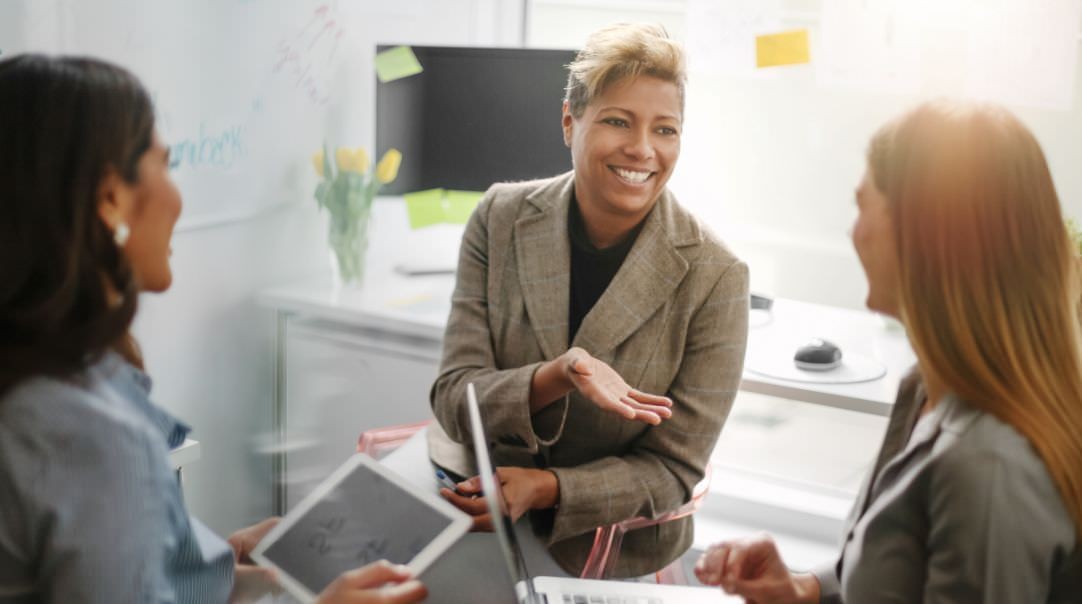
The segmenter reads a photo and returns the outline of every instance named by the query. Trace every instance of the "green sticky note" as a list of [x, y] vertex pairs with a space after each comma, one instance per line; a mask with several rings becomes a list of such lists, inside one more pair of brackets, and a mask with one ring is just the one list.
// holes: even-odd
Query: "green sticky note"
[[410, 228], [414, 230], [444, 222], [446, 214], [445, 205], [445, 190], [440, 188], [408, 193], [404, 195], [409, 220]]
[[423, 69], [417, 58], [409, 46], [400, 46], [378, 53], [375, 57], [375, 68], [379, 81], [385, 83], [421, 73]]
[[483, 192], [477, 191], [447, 190], [445, 202], [446, 212], [446, 222], [454, 224], [466, 224], [473, 211], [481, 200], [484, 194]]

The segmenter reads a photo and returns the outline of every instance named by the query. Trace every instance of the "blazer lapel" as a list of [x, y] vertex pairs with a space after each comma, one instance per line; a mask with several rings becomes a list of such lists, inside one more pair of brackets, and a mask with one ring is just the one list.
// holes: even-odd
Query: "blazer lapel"
[[858, 496], [857, 508], [861, 514], [866, 510], [869, 490], [875, 477], [879, 475], [890, 460], [905, 448], [919, 415], [925, 396], [923, 385], [918, 372], [914, 370], [903, 379], [899, 389], [881, 448], [869, 477]]
[[925, 395], [919, 373], [915, 369], [902, 379], [892, 410], [887, 429], [875, 464], [862, 483], [851, 511], [846, 521], [844, 535], [851, 536], [853, 528], [866, 511], [870, 501], [870, 490], [888, 462], [904, 449], [918, 417]]
[[553, 359], [567, 350], [569, 299], [570, 244], [567, 229], [567, 215], [574, 184], [573, 171], [536, 190], [525, 199], [533, 208], [515, 222], [514, 241], [519, 282], [532, 329], [546, 358]]
[[[669, 299], [688, 271], [689, 263], [678, 251], [672, 239], [685, 234], [689, 226], [674, 224], [671, 195], [665, 190], [647, 218], [628, 256], [608, 287], [584, 319], [573, 343], [580, 345], [593, 355], [611, 350], [629, 337]], [[697, 232], [692, 235], [692, 241], [698, 241]]]

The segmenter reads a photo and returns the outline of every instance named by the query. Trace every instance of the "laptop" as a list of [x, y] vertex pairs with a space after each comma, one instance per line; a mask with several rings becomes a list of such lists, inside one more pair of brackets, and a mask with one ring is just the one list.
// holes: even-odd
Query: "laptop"
[[726, 595], [717, 587], [697, 587], [616, 581], [594, 580], [565, 577], [532, 577], [517, 540], [510, 517], [506, 514], [501, 492], [496, 486], [495, 473], [474, 386], [471, 382], [467, 387], [468, 409], [478, 472], [492, 519], [494, 530], [516, 591], [514, 595], [508, 593], [508, 599], [524, 604], [576, 604], [580, 603], [625, 604], [689, 604], [729, 602], [743, 602], [742, 598]]

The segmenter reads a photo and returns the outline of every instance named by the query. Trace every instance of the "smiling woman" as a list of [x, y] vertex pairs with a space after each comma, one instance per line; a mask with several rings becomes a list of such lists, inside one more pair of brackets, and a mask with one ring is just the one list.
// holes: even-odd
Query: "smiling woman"
[[[465, 449], [470, 437], [465, 420], [466, 384], [475, 383], [486, 427], [495, 438], [494, 457], [512, 516], [530, 513], [534, 529], [564, 572], [580, 574], [591, 547], [595, 528], [638, 516], [657, 517], [684, 504], [701, 478], [740, 380], [747, 331], [748, 269], [665, 188], [679, 156], [685, 79], [684, 52], [659, 26], [619, 24], [594, 32], [571, 65], [561, 124], [575, 170], [546, 180], [492, 186], [473, 215], [464, 235], [440, 374], [430, 395], [438, 423], [429, 433], [430, 454], [437, 465], [465, 477], [475, 473]], [[693, 533], [691, 517], [626, 534], [614, 576], [638, 576], [664, 567], [690, 546]], [[444, 496], [468, 512], [483, 511], [485, 506], [445, 488]], [[459, 487], [469, 494], [474, 482]]]

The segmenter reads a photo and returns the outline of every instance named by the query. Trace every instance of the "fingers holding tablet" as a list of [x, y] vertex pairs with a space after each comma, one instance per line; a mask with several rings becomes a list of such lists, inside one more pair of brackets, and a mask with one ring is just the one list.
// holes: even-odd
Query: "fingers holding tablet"
[[316, 602], [322, 604], [409, 604], [422, 601], [427, 597], [427, 589], [418, 581], [412, 579], [412, 574], [407, 566], [393, 564], [383, 560], [343, 573], [322, 592]]

